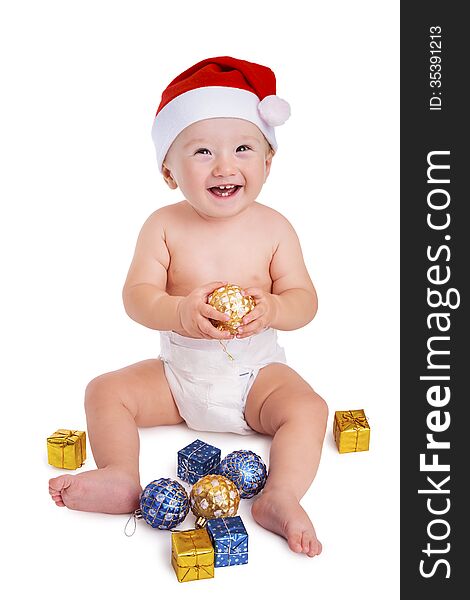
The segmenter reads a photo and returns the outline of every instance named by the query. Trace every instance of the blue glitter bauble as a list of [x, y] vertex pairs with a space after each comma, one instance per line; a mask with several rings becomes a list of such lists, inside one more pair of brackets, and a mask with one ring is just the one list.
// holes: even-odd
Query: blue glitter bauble
[[250, 498], [260, 492], [266, 483], [267, 475], [267, 468], [261, 457], [249, 450], [238, 450], [227, 455], [221, 462], [218, 469], [218, 473], [233, 481], [238, 488], [241, 498]]
[[154, 528], [165, 529], [170, 529], [175, 527], [185, 519], [189, 510], [189, 499], [187, 493], [181, 484], [174, 480], [166, 478], [160, 478], [149, 483], [142, 492], [140, 499], [140, 508], [143, 519]]

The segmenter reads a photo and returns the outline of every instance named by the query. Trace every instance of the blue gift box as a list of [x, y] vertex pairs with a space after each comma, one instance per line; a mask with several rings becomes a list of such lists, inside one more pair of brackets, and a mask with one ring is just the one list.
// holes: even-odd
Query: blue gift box
[[202, 477], [215, 471], [220, 463], [221, 455], [221, 450], [198, 439], [196, 440], [178, 452], [178, 460], [177, 473], [179, 478], [191, 484], [196, 483]]
[[220, 567], [244, 564], [248, 563], [248, 535], [241, 518], [238, 516], [233, 517], [225, 517], [208, 520], [206, 527], [214, 547], [215, 557], [215, 567]]

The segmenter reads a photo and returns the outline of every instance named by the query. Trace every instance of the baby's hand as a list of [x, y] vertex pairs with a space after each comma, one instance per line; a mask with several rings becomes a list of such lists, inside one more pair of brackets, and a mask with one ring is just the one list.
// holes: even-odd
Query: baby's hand
[[255, 300], [256, 307], [242, 318], [242, 325], [238, 328], [236, 337], [241, 339], [260, 332], [269, 327], [275, 319], [277, 311], [277, 303], [274, 295], [259, 288], [244, 288], [244, 296], [251, 295]]
[[207, 296], [216, 289], [226, 284], [227, 282], [216, 281], [204, 285], [193, 290], [189, 295], [182, 299], [178, 306], [178, 316], [182, 328], [188, 336], [207, 339], [226, 339], [233, 338], [229, 331], [220, 331], [211, 323], [209, 319], [224, 321], [230, 320], [228, 316], [218, 311], [207, 303]]

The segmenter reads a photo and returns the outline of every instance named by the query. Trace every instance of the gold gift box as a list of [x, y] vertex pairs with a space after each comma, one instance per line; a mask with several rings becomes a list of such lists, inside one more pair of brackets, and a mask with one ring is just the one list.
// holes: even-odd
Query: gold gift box
[[82, 466], [86, 458], [86, 433], [83, 431], [79, 431], [64, 429], [59, 429], [47, 439], [48, 463], [53, 466], [60, 468], [74, 470]]
[[210, 578], [214, 578], [214, 549], [206, 529], [187, 530], [189, 531], [172, 532], [172, 564], [179, 582]]
[[336, 444], [340, 453], [365, 451], [369, 450], [370, 434], [370, 428], [363, 409], [358, 410], [342, 411], [335, 411], [333, 427], [333, 431]]

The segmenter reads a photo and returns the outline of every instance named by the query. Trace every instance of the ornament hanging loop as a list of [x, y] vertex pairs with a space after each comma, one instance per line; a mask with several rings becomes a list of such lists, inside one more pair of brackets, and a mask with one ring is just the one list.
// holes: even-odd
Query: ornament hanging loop
[[[136, 509], [129, 517], [124, 528], [124, 533], [127, 537], [131, 537], [135, 534], [136, 528], [137, 520], [142, 519], [142, 514], [140, 509]], [[133, 521], [132, 525], [133, 527], [130, 533], [128, 532], [128, 528], [131, 521], [132, 519]]]
[[234, 358], [228, 351], [226, 347], [222, 341], [222, 340], [219, 339], [219, 342], [222, 347], [224, 351], [227, 355], [229, 359], [233, 361], [234, 359]]

